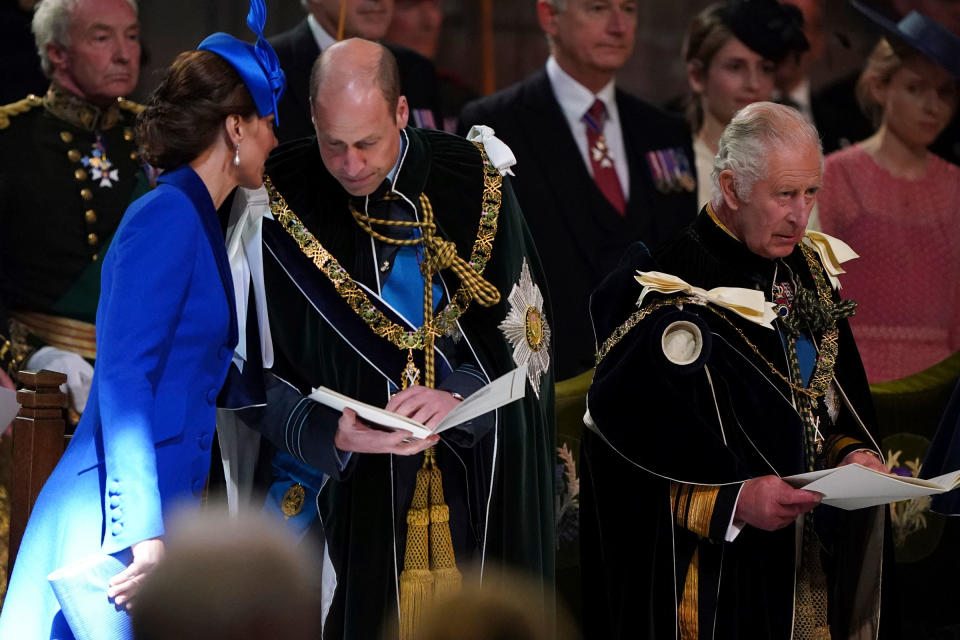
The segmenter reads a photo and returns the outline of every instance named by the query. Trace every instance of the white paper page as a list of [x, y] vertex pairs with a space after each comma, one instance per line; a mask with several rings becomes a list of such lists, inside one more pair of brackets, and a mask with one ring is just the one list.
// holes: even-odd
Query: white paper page
[[389, 428], [406, 430], [416, 437], [422, 439], [432, 434], [425, 426], [410, 419], [374, 406], [353, 399], [324, 387], [321, 387], [313, 390], [309, 397], [320, 403], [342, 412], [344, 408], [349, 408], [355, 411], [359, 417], [368, 422]]
[[400, 415], [359, 401], [324, 387], [315, 388], [309, 397], [320, 403], [342, 412], [344, 408], [351, 408], [364, 420], [384, 427], [409, 431], [414, 437], [422, 439], [468, 421], [476, 417], [524, 397], [526, 388], [526, 367], [518, 367], [481, 388], [460, 403], [431, 431], [418, 422]]
[[0, 432], [14, 419], [20, 409], [20, 405], [16, 399], [16, 391], [6, 388], [0, 387]]
[[463, 423], [525, 396], [527, 370], [526, 366], [521, 366], [496, 379], [469, 396], [448, 413], [446, 417], [434, 428], [434, 433], [439, 433], [449, 428]]
[[960, 475], [960, 470], [949, 473], [930, 480], [923, 480], [880, 473], [857, 464], [853, 464], [832, 469], [793, 476], [783, 479], [794, 486], [823, 494], [823, 504], [845, 509], [856, 509], [945, 492], [953, 487]]

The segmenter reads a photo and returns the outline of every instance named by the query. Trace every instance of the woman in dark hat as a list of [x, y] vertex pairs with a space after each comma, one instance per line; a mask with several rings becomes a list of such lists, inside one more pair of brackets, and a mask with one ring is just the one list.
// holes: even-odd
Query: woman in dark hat
[[853, 4], [890, 33], [873, 50], [857, 85], [858, 98], [865, 113], [872, 118], [877, 131], [868, 139], [826, 157], [823, 187], [818, 203], [821, 229], [848, 242], [862, 257], [850, 263], [843, 281], [844, 294], [860, 303], [851, 323], [870, 382], [897, 379], [922, 371], [960, 350], [960, 293], [955, 282], [960, 271], [960, 237], [956, 232], [960, 194], [960, 169], [927, 150], [950, 121], [957, 108], [960, 73], [960, 38], [922, 13], [913, 12], [896, 25], [861, 5]]
[[252, 0], [248, 23], [259, 37], [255, 47], [226, 34], [215, 34], [176, 59], [137, 122], [145, 159], [164, 171], [156, 189], [130, 205], [105, 257], [97, 319], [98, 360], [87, 408], [66, 451], [36, 501], [18, 555], [0, 621], [0, 637], [22, 640], [93, 638], [110, 640], [131, 637], [126, 609], [135, 598], [139, 584], [163, 553], [164, 523], [173, 504], [200, 500], [209, 468], [217, 395], [226, 375], [237, 338], [233, 285], [217, 209], [235, 186], [260, 187], [265, 159], [277, 142], [274, 133], [276, 102], [286, 83], [272, 50], [261, 35], [266, 13], [262, 0]]
[[693, 135], [698, 184], [698, 204], [701, 208], [712, 197], [711, 176], [713, 161], [720, 135], [735, 113], [748, 104], [771, 99], [777, 65], [791, 53], [798, 54], [809, 48], [802, 29], [802, 15], [796, 7], [780, 4], [774, 0], [727, 0], [709, 6], [698, 14], [691, 23], [683, 46], [691, 94], [688, 105], [688, 117]]

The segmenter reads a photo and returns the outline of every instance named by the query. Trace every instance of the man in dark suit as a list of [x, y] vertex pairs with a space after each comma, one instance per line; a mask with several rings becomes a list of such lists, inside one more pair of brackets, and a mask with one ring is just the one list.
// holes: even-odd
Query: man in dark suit
[[[314, 135], [314, 129], [310, 118], [309, 83], [311, 68], [321, 51], [337, 41], [341, 3], [345, 5], [344, 37], [359, 37], [371, 40], [381, 40], [387, 32], [393, 15], [394, 0], [301, 0], [301, 4], [308, 12], [308, 16], [293, 28], [269, 39], [287, 76], [287, 88], [278, 105], [279, 117], [278, 139], [281, 143], [294, 139]], [[385, 43], [397, 59], [403, 92], [409, 102], [412, 124], [422, 128], [440, 128], [440, 92], [435, 67], [430, 60], [407, 48]]]
[[586, 305], [591, 291], [617, 263], [626, 246], [640, 239], [654, 249], [697, 215], [690, 134], [683, 122], [614, 87], [614, 75], [632, 54], [637, 19], [635, 0], [612, 0], [597, 11], [588, 0], [538, 0], [537, 8], [540, 24], [550, 40], [551, 55], [544, 68], [515, 86], [467, 105], [460, 118], [462, 132], [475, 123], [489, 125], [512, 149], [517, 159], [515, 191], [535, 239], [553, 296], [557, 379], [569, 378], [593, 367], [595, 343]]

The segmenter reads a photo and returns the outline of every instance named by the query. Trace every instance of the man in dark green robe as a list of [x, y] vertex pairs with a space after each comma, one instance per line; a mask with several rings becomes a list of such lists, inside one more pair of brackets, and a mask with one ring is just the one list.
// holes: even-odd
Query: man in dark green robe
[[846, 246], [822, 235], [804, 236], [807, 220], [821, 182], [822, 160], [817, 133], [794, 109], [760, 102], [741, 110], [724, 132], [714, 164], [715, 199], [679, 237], [653, 255], [637, 246], [594, 294], [591, 308], [599, 344], [599, 362], [588, 398], [588, 427], [582, 443], [581, 530], [585, 628], [590, 638], [756, 639], [898, 637], [881, 596], [891, 591], [884, 565], [891, 560], [891, 538], [885, 535], [885, 506], [849, 511], [819, 505], [819, 494], [790, 487], [784, 477], [854, 463], [885, 472], [875, 436], [875, 419], [864, 372], [847, 320], [855, 305], [840, 298], [833, 281]]
[[[324, 567], [324, 584], [336, 588], [325, 596], [324, 638], [374, 638], [398, 613], [407, 539], [407, 517], [424, 454], [401, 456], [424, 447], [370, 428], [348, 411], [343, 414], [300, 396], [321, 385], [367, 403], [398, 411], [430, 426], [440, 420], [459, 400], [518, 366], [527, 366], [526, 397], [443, 433], [434, 447], [449, 515], [450, 536], [458, 567], [495, 571], [503, 564], [542, 580], [544, 601], [530, 605], [552, 613], [554, 476], [553, 382], [547, 307], [540, 264], [510, 187], [481, 145], [445, 133], [407, 128], [407, 104], [396, 88], [395, 63], [380, 45], [351, 39], [325, 50], [315, 70], [312, 107], [319, 137], [280, 146], [267, 165], [272, 219], [263, 219], [263, 268], [273, 363], [264, 389], [230, 405], [261, 405], [240, 414], [279, 449], [273, 469], [290, 477], [284, 505], [291, 506], [298, 484], [307, 489], [306, 512], [313, 508], [313, 488], [329, 561]], [[425, 278], [416, 264], [436, 260], [440, 263], [430, 282], [435, 343], [435, 389], [418, 339], [423, 337]], [[419, 382], [400, 392], [412, 367], [420, 372]], [[247, 339], [247, 366], [258, 359], [256, 343]], [[256, 314], [250, 312], [246, 330], [249, 338]], [[401, 227], [376, 220], [423, 224]], [[402, 247], [390, 241], [403, 238], [414, 241]], [[401, 626], [410, 613], [399, 611]]]

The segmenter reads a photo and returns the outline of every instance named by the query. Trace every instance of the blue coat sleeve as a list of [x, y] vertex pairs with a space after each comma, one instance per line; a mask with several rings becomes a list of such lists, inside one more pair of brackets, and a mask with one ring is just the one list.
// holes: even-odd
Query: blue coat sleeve
[[148, 202], [138, 208], [131, 207], [111, 246], [103, 278], [100, 307], [97, 320], [99, 338], [97, 368], [106, 482], [104, 500], [105, 525], [103, 551], [110, 554], [164, 533], [155, 449], [157, 388], [188, 293], [203, 232], [196, 212], [185, 197], [161, 188], [146, 197]]

